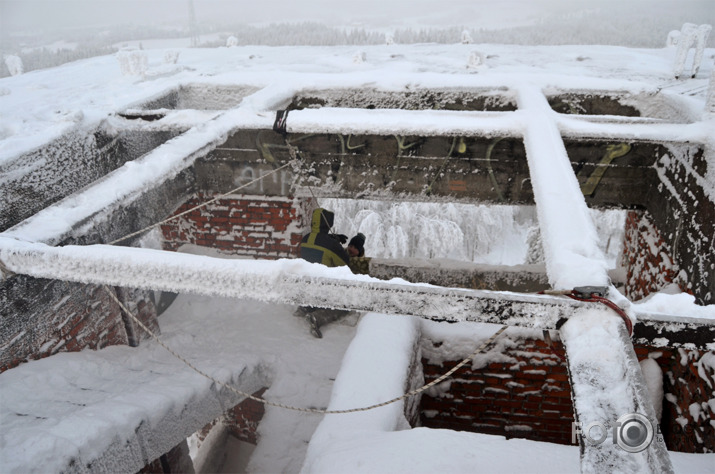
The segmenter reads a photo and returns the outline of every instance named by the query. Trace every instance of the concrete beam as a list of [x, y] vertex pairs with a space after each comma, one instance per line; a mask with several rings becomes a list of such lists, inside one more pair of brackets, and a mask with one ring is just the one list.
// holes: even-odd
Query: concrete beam
[[[340, 269], [326, 269], [320, 266], [321, 276], [316, 276], [316, 266], [300, 259], [293, 260], [289, 268], [283, 261], [244, 260], [224, 259], [156, 250], [100, 245], [53, 247], [38, 243], [23, 242], [0, 237], [0, 260], [9, 271], [35, 277], [181, 293], [189, 293], [257, 300], [275, 303], [415, 316], [442, 321], [470, 321], [542, 329], [556, 329], [569, 318], [575, 309], [597, 305], [554, 296], [439, 287], [420, 284], [395, 283], [347, 275]], [[700, 335], [696, 338], [705, 344], [715, 339], [715, 326], [711, 320], [635, 312], [637, 319], [651, 328], [643, 337], [651, 334], [659, 338], [677, 337], [678, 326], [686, 326]], [[688, 339], [682, 343], [692, 347], [697, 344]]]

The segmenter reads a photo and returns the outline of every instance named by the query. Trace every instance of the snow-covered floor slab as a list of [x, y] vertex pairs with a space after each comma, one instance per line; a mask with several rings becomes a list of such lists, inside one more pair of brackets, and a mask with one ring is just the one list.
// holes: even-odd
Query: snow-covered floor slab
[[[0, 374], [0, 463], [4, 472], [45, 472], [78, 471], [133, 472], [160, 455], [240, 401], [237, 396], [226, 390], [217, 389], [212, 382], [193, 371], [153, 341], [146, 341], [136, 348], [115, 346], [101, 350], [59, 354], [42, 360], [29, 362]], [[326, 327], [321, 341], [311, 337], [305, 321], [292, 315], [293, 307], [219, 298], [180, 296], [160, 319], [163, 341], [201, 370], [249, 394], [269, 385], [264, 397], [274, 402], [303, 407], [324, 408], [328, 403], [331, 386], [344, 352], [354, 332], [355, 319]], [[321, 416], [268, 407], [260, 429], [261, 443], [253, 454], [252, 467], [259, 472], [298, 472], [305, 448]]]

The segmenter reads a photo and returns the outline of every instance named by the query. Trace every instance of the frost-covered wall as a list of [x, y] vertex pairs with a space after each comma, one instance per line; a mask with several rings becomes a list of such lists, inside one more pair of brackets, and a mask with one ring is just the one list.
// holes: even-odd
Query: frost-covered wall
[[670, 256], [674, 264], [679, 268], [678, 283], [686, 290], [694, 294], [699, 304], [711, 304], [715, 303], [715, 229], [715, 193], [712, 182], [715, 171], [715, 156], [712, 149], [686, 144], [672, 144], [667, 146], [667, 152], [658, 158], [655, 166], [659, 182], [651, 194], [648, 211], [663, 240], [670, 248]]
[[[20, 275], [7, 279], [0, 288], [0, 337], [4, 342], [0, 349], [0, 373], [31, 359], [40, 359], [61, 352], [87, 349], [98, 349], [112, 345], [122, 344], [136, 345], [144, 334], [130, 321], [125, 321], [121, 310], [102, 287], [51, 280], [38, 279]], [[118, 296], [147, 326], [157, 329], [156, 314], [149, 292], [138, 290], [112, 290], [118, 292]]]
[[653, 225], [651, 216], [648, 212], [630, 211], [627, 213], [624, 252], [624, 262], [626, 269], [625, 293], [628, 298], [635, 301], [639, 300], [672, 284], [684, 283], [680, 277], [677, 264], [672, 261], [670, 245], [665, 242], [657, 228]]
[[139, 157], [175, 136], [177, 132], [154, 132], [132, 131], [117, 132], [110, 129], [101, 129], [92, 133], [82, 130], [70, 133], [29, 154], [14, 159], [0, 167], [0, 230], [5, 230], [42, 209], [98, 179], [127, 162]]
[[[0, 372], [31, 359], [39, 359], [62, 351], [78, 351], [88, 348], [98, 348], [118, 344], [135, 344], [144, 337], [101, 287], [28, 277], [24, 275], [12, 275], [0, 283], [0, 340], [7, 341], [0, 348]], [[68, 232], [46, 237], [51, 244], [88, 244], [105, 243], [124, 236], [163, 219], [185, 199], [193, 185], [193, 173], [189, 170], [121, 204], [107, 209], [76, 225]], [[154, 294], [143, 290], [117, 289], [118, 297], [150, 327], [157, 327]], [[147, 238], [137, 241], [127, 240], [124, 245], [147, 246]]]

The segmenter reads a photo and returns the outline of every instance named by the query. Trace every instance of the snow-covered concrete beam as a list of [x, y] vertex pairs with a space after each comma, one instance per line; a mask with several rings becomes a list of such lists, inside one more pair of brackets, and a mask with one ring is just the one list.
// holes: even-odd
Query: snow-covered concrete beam
[[[264, 260], [225, 259], [157, 250], [99, 245], [52, 247], [44, 244], [25, 242], [0, 236], [0, 261], [9, 271], [35, 277], [164, 291], [241, 298], [276, 303], [416, 316], [436, 320], [481, 322], [541, 329], [555, 329], [578, 308], [593, 304], [553, 296], [440, 287], [397, 280], [384, 281], [362, 275], [353, 275], [347, 267], [329, 268], [300, 259]], [[639, 313], [634, 313], [659, 338], [669, 338], [669, 328], [689, 327], [692, 331], [705, 333], [701, 340], [712, 341], [715, 330], [711, 320]], [[695, 347], [691, 340], [684, 342]]]
[[[592, 285], [605, 286], [609, 280], [604, 256], [597, 245], [595, 227], [587, 208], [584, 197], [570, 163], [559, 129], [553, 121], [547, 118], [552, 113], [545, 98], [526, 85], [519, 93], [519, 108], [530, 116], [526, 129], [524, 140], [537, 209], [549, 281], [555, 289], [563, 289]], [[574, 311], [575, 321], [569, 320], [561, 329], [560, 334], [566, 349], [576, 419], [588, 430], [592, 423], [609, 423], [629, 414], [653, 415], [653, 408], [647, 409], [650, 402], [629, 335], [621, 338], [619, 330], [625, 332], [624, 325], [610, 312], [602, 310]], [[609, 471], [626, 466], [625, 471], [654, 473], [669, 472], [673, 469], [663, 443], [650, 444], [638, 460], [613, 444], [588, 443], [581, 436], [581, 471], [585, 473]], [[621, 388], [620, 393], [607, 383], [601, 383], [606, 377]], [[582, 314], [594, 315], [585, 323]], [[601, 345], [610, 348], [608, 352], [601, 351]]]
[[598, 309], [578, 309], [559, 331], [567, 353], [574, 407], [577, 423], [575, 427], [579, 436], [581, 449], [581, 472], [585, 474], [617, 471], [622, 472], [667, 473], [674, 472], [663, 438], [659, 434], [656, 417], [647, 386], [627, 331], [619, 319], [607, 311]]

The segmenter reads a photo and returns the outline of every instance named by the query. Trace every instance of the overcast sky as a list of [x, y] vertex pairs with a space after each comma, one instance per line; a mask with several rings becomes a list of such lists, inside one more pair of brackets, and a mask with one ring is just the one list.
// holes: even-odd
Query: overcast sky
[[[697, 4], [701, 8], [715, 7], [715, 0], [193, 0], [197, 20], [202, 23], [259, 23], [313, 20], [344, 26], [391, 27], [406, 25], [483, 27], [495, 22], [516, 24], [551, 12], [631, 3], [636, 4], [669, 4], [674, 7], [691, 7]], [[159, 23], [188, 24], [189, 0], [0, 0], [0, 15], [2, 27], [10, 30], [56, 26], [81, 26], [125, 23], [142, 24]]]
[[[236, 20], [236, 23], [276, 22], [310, 20], [350, 24], [381, 25], [406, 23], [419, 19], [437, 25], [462, 20], [464, 25], [480, 18], [487, 22], [492, 15], [504, 16], [506, 9], [511, 10], [511, 17], [520, 18], [535, 14], [539, 9], [556, 4], [589, 4], [585, 0], [314, 0], [193, 0], [196, 17], [201, 22]], [[2, 21], [13, 29], [29, 27], [104, 25], [110, 23], [152, 23], [188, 21], [188, 0], [0, 0]]]

